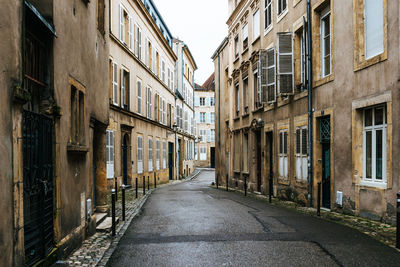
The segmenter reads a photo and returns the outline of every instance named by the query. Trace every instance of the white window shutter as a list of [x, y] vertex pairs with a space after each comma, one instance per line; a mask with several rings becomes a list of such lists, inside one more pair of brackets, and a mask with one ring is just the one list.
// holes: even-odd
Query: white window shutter
[[119, 14], [120, 22], [119, 32], [120, 36], [120, 40], [123, 42], [125, 41], [124, 32], [124, 13], [122, 5], [120, 5], [120, 10]]
[[122, 69], [121, 68], [121, 73], [120, 77], [121, 81], [121, 107], [124, 107], [126, 100], [125, 101], [126, 97], [126, 87], [125, 83], [124, 74], [125, 71]]
[[262, 96], [261, 99], [262, 102], [268, 102], [267, 93], [267, 51], [265, 50], [260, 50], [259, 53], [259, 69], [258, 78], [259, 86], [261, 93]]
[[130, 50], [133, 50], [133, 21], [131, 17], [129, 17], [129, 29], [128, 33], [129, 37], [129, 46]]
[[278, 89], [279, 95], [289, 95], [294, 94], [294, 90], [293, 67], [293, 53], [292, 36], [292, 32], [287, 32], [283, 33], [278, 33], [278, 66], [277, 70], [278, 74]]
[[113, 65], [113, 104], [118, 105], [118, 66], [115, 62]]
[[200, 100], [199, 96], [195, 96], [195, 106], [200, 106]]
[[150, 41], [146, 40], [145, 49], [145, 62], [146, 66], [149, 66], [149, 42]]
[[272, 48], [267, 50], [267, 103], [272, 103], [276, 101], [276, 85], [275, 56], [275, 52], [274, 48]]
[[139, 52], [138, 54], [139, 47], [138, 43], [139, 37], [139, 30], [137, 25], [135, 23], [134, 30], [134, 35], [135, 33], [134, 37], [135, 45], [134, 43], [135, 48], [134, 46], [134, 51], [135, 55], [139, 58]]
[[142, 33], [139, 27], [138, 30], [138, 57], [141, 61], [142, 57]]

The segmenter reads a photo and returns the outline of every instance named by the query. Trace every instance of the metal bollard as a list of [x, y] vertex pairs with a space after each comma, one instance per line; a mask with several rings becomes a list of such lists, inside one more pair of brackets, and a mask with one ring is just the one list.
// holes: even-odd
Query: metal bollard
[[154, 175], [154, 188], [157, 188], [156, 173], [155, 172]]
[[150, 179], [148, 175], [148, 182], [147, 187], [148, 185], [148, 192], [150, 189]]
[[247, 180], [245, 175], [244, 177], [244, 191], [246, 197], [247, 195]]
[[270, 175], [269, 182], [269, 203], [273, 202], [272, 201], [273, 189], [273, 184], [272, 175]]
[[226, 191], [229, 191], [228, 184], [228, 180], [229, 178], [227, 173], [226, 178]]
[[397, 194], [397, 210], [396, 227], [397, 230], [396, 235], [396, 248], [400, 249], [400, 192], [398, 193]]
[[118, 181], [116, 176], [115, 178], [115, 183], [114, 187], [115, 187], [116, 198], [115, 199], [117, 203], [118, 200]]
[[116, 194], [116, 193], [115, 189], [112, 189], [112, 236], [115, 236], [116, 232], [116, 228], [115, 215], [116, 217], [115, 210]]
[[136, 184], [135, 193], [137, 199], [138, 197], [138, 179], [136, 176]]
[[321, 182], [318, 182], [318, 188], [317, 195], [318, 193], [317, 200], [317, 216], [320, 216], [321, 196]]
[[123, 183], [122, 188], [122, 221], [125, 221], [125, 186]]
[[143, 195], [145, 195], [145, 189], [146, 191], [145, 186], [145, 176], [143, 176]]

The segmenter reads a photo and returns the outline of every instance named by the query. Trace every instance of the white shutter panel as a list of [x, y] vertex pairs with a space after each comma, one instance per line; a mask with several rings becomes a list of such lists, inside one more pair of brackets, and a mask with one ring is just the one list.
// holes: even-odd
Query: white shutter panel
[[195, 96], [195, 106], [200, 106], [200, 100], [199, 96]]
[[278, 33], [278, 69], [277, 67], [278, 75], [278, 91], [280, 95], [289, 95], [294, 94], [294, 90], [293, 67], [293, 55], [292, 36], [292, 32], [285, 33]]
[[118, 65], [115, 63], [113, 63], [113, 104], [118, 105]]
[[139, 48], [138, 42], [139, 38], [139, 30], [137, 25], [134, 25], [134, 42], [135, 40], [134, 47], [135, 45], [134, 50], [135, 55], [139, 58], [139, 52], [138, 54]]
[[272, 48], [267, 50], [267, 74], [267, 103], [272, 103], [276, 101], [276, 85], [275, 58], [275, 52], [274, 48]]
[[129, 46], [130, 50], [133, 50], [134, 46], [133, 41], [133, 20], [130, 16], [129, 19], [129, 29], [128, 33], [129, 37]]
[[365, 49], [366, 53], [365, 58], [368, 59], [380, 54], [384, 52], [384, 30], [383, 19], [384, 21], [383, 14], [383, 0], [364, 0], [365, 36]]
[[260, 50], [259, 55], [259, 69], [258, 78], [259, 86], [261, 93], [262, 96], [261, 99], [262, 102], [268, 102], [267, 91], [267, 51], [265, 50]]
[[124, 32], [124, 13], [122, 5], [120, 5], [120, 10], [119, 14], [120, 22], [119, 32], [120, 36], [120, 40], [123, 42], [125, 41]]
[[145, 62], [146, 66], [150, 67], [149, 66], [149, 47], [148, 49], [149, 45], [149, 41], [147, 40], [146, 39], [145, 46]]
[[120, 83], [121, 81], [121, 107], [124, 107], [126, 103], [124, 102], [126, 102], [125, 98], [126, 100], [125, 92], [126, 84], [125, 86], [124, 72], [125, 72], [121, 67]]

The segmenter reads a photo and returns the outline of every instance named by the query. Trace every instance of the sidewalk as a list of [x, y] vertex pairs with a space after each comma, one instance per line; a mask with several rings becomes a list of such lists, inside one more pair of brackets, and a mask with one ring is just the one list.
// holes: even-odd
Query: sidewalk
[[[391, 247], [395, 248], [396, 242], [396, 226], [371, 220], [364, 218], [335, 212], [321, 209], [321, 215], [319, 218], [326, 220], [332, 221], [356, 229], [361, 232]], [[318, 218], [316, 208], [303, 207], [297, 203], [289, 201], [282, 201], [276, 198], [272, 198], [272, 202], [271, 205], [277, 206], [289, 209]], [[247, 196], [258, 199], [263, 201], [268, 202], [268, 196], [247, 192]], [[229, 192], [234, 192], [244, 194], [244, 191], [233, 188], [229, 188]], [[219, 190], [226, 190], [226, 187], [219, 186]], [[216, 188], [216, 186], [212, 184], [211, 188]]]

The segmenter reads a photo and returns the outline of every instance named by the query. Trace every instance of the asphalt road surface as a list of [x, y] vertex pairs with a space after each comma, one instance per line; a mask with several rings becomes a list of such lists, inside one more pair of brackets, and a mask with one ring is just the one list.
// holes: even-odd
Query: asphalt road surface
[[270, 205], [265, 202], [247, 197], [237, 193], [214, 189], [209, 187], [214, 178], [214, 171], [204, 171], [194, 180], [172, 186], [160, 188], [151, 195], [139, 216], [133, 220], [108, 263], [108, 266], [247, 266], [400, 266], [400, 253], [357, 231], [344, 226]]

